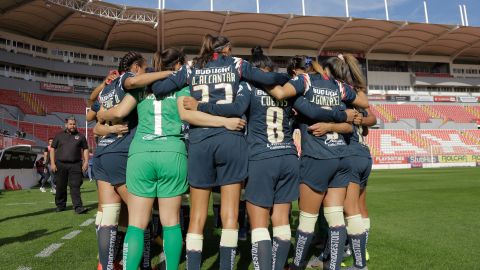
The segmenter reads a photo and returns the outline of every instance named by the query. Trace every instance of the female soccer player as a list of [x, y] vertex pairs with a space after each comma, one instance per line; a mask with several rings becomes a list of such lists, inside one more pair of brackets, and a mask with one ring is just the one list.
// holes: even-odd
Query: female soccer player
[[[329, 125], [324, 125], [315, 133], [309, 132], [316, 127], [311, 125], [316, 121], [300, 113], [299, 121], [302, 134], [302, 152], [300, 173], [301, 177], [299, 206], [300, 210], [299, 225], [297, 231], [295, 256], [291, 269], [303, 269], [307, 253], [314, 234], [315, 225], [318, 217], [319, 209], [323, 201], [325, 217], [329, 225], [329, 234], [330, 256], [326, 269], [340, 269], [343, 253], [339, 251], [339, 246], [343, 246], [346, 238], [345, 226], [343, 216], [343, 204], [347, 185], [346, 178], [349, 168], [342, 159], [347, 155], [346, 144], [342, 134], [352, 132], [351, 124]], [[320, 69], [317, 62], [313, 62], [306, 57], [293, 57], [288, 67], [289, 74], [297, 76], [282, 87], [275, 87], [285, 93], [302, 92], [309, 101], [325, 108], [336, 109], [344, 107], [344, 103], [351, 103], [361, 107], [368, 107], [368, 101], [364, 93], [356, 94], [352, 88], [318, 72], [314, 72], [313, 68]], [[275, 95], [275, 88], [271, 93]]]
[[[124, 246], [124, 260], [125, 270], [137, 269], [142, 255], [144, 231], [150, 219], [151, 210], [155, 198], [158, 198], [160, 218], [163, 229], [164, 248], [167, 270], [177, 269], [179, 264], [182, 246], [182, 236], [179, 221], [179, 214], [181, 203], [181, 195], [187, 190], [188, 186], [186, 179], [187, 168], [186, 151], [182, 129], [182, 120], [198, 125], [206, 125], [216, 127], [224, 127], [231, 130], [242, 130], [245, 124], [244, 120], [237, 118], [227, 118], [211, 116], [200, 112], [191, 112], [184, 110], [182, 105], [184, 96], [189, 95], [189, 89], [185, 88], [166, 96], [156, 96], [150, 91], [139, 91], [126, 96], [118, 106], [106, 112], [103, 117], [110, 120], [121, 118], [136, 107], [139, 117], [139, 124], [136, 135], [131, 144], [127, 168], [127, 175], [129, 219], [129, 224]], [[162, 52], [155, 69], [170, 70], [179, 70], [185, 62], [184, 54], [175, 49], [169, 49]]]
[[[186, 241], [188, 270], [200, 270], [203, 245], [203, 231], [206, 219], [211, 187], [220, 186], [221, 194], [221, 205], [222, 233], [220, 243], [220, 269], [233, 269], [238, 238], [237, 222], [241, 185], [247, 176], [247, 168], [248, 158], [246, 142], [242, 132], [235, 132], [229, 131], [224, 128], [200, 128], [194, 124], [189, 129], [188, 181], [191, 187], [190, 192], [191, 204], [190, 223]], [[165, 94], [189, 84], [191, 95], [198, 101], [208, 103], [232, 103], [239, 89], [240, 80], [244, 80], [258, 83], [262, 85], [272, 85], [285, 83], [288, 79], [285, 75], [274, 73], [267, 73], [253, 67], [247, 62], [231, 56], [231, 44], [227, 37], [206, 35], [203, 42], [200, 56], [194, 60], [191, 72], [186, 68], [182, 68], [179, 72], [165, 80], [154, 84], [154, 94]]]
[[[366, 252], [367, 230], [366, 225], [362, 217], [359, 200], [362, 189], [364, 189], [371, 171], [372, 161], [369, 149], [364, 140], [364, 129], [368, 131], [368, 127], [376, 124], [376, 117], [367, 109], [365, 110], [359, 110], [362, 112], [354, 119], [354, 133], [345, 137], [348, 145], [349, 156], [345, 157], [345, 161], [350, 167], [350, 173], [348, 179], [350, 182], [347, 188], [347, 192], [344, 205], [344, 211], [346, 215], [346, 227], [353, 256], [354, 265], [350, 269], [364, 269], [366, 266]], [[353, 86], [357, 89], [366, 89], [366, 83], [362, 73], [358, 62], [353, 55], [349, 54], [341, 55], [337, 57], [333, 57], [327, 60], [325, 66], [328, 72], [336, 79]]]
[[[248, 181], [245, 194], [252, 232], [252, 256], [254, 269], [283, 269], [289, 251], [291, 234], [289, 219], [290, 202], [298, 199], [299, 171], [299, 165], [296, 148], [293, 142], [293, 114], [292, 109], [295, 99], [283, 100], [277, 100], [268, 94], [268, 90], [261, 86], [251, 85], [245, 82], [241, 82], [239, 91], [234, 103], [226, 104], [197, 103], [193, 98], [186, 98], [184, 104], [188, 109], [195, 109], [216, 115], [229, 116], [241, 116], [246, 112], [248, 116], [248, 132], [247, 139], [249, 154]], [[252, 48], [251, 64], [267, 72], [274, 71], [274, 65], [270, 58], [264, 55], [261, 47]], [[317, 121], [330, 120], [336, 116], [342, 120], [344, 113], [337, 111], [330, 111], [319, 108], [325, 115]], [[273, 249], [268, 227], [272, 206]], [[302, 98], [306, 104], [300, 110], [307, 110], [308, 106], [317, 107]], [[295, 93], [299, 96], [303, 93]]]
[[[99, 258], [103, 269], [108, 269], [113, 267], [115, 255], [119, 250], [118, 246], [115, 248], [117, 240], [119, 216], [122, 201], [127, 202], [127, 193], [125, 185], [126, 179], [126, 167], [128, 150], [134, 134], [138, 121], [138, 119], [135, 111], [116, 122], [109, 124], [126, 123], [126, 127], [119, 132], [110, 133], [111, 127], [106, 126], [101, 116], [102, 110], [97, 113], [98, 122], [93, 131], [99, 135], [107, 135], [102, 137], [98, 142], [93, 162], [94, 174], [98, 181], [99, 201], [101, 202], [102, 214], [99, 228], [97, 234], [99, 250]], [[122, 75], [103, 88], [98, 96], [98, 101], [103, 108], [108, 109], [118, 104], [125, 97], [125, 92], [131, 89], [140, 88], [154, 81], [168, 76], [171, 72], [163, 73], [144, 74], [146, 67], [146, 61], [141, 54], [133, 52], [128, 52], [121, 60], [119, 66], [119, 71]], [[119, 136], [118, 133], [124, 134]]]

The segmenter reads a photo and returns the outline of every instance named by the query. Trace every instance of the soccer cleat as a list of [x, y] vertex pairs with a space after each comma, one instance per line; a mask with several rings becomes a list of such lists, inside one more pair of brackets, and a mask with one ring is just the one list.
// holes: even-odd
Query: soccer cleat
[[123, 268], [123, 261], [114, 261], [113, 270], [122, 270]]
[[53, 188], [49, 191], [53, 194], [51, 195], [56, 195], [56, 190], [57, 189]]
[[100, 262], [98, 262], [97, 266], [97, 270], [102, 270], [102, 266]]
[[41, 188], [39, 190], [43, 193], [47, 192], [45, 191], [47, 190], [43, 187], [39, 187]]
[[319, 255], [321, 256], [312, 256], [308, 262], [307, 264], [307, 268], [323, 268], [323, 255]]
[[351, 250], [349, 245], [346, 245], [344, 250], [344, 254], [343, 257], [346, 258], [352, 256], [352, 250]]
[[366, 261], [369, 261], [370, 257], [367, 249], [366, 251]]

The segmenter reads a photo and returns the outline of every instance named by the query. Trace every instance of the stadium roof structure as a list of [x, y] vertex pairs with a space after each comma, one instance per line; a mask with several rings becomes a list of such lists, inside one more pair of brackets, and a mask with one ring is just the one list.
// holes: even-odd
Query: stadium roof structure
[[259, 45], [268, 49], [272, 55], [279, 50], [303, 50], [317, 54], [328, 51], [346, 51], [364, 54], [377, 53], [400, 54], [412, 56], [419, 55], [447, 56], [451, 59], [478, 59], [480, 52], [480, 27], [418, 23], [341, 17], [304, 16], [284, 14], [243, 13], [239, 12], [164, 10], [130, 7], [92, 0], [1, 0], [0, 5], [0, 29], [32, 37], [41, 40], [75, 45], [107, 50], [126, 50], [130, 49], [150, 52], [173, 46], [198, 50], [204, 34], [223, 35], [229, 37], [236, 48], [249, 48]]

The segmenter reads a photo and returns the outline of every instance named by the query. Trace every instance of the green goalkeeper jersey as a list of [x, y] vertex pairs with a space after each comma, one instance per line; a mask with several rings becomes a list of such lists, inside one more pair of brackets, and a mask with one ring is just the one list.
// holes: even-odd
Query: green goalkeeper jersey
[[129, 155], [144, 152], [155, 152], [159, 151], [168, 152], [174, 152], [186, 154], [186, 149], [184, 140], [184, 136], [182, 128], [182, 122], [179, 115], [177, 105], [177, 99], [182, 96], [190, 96], [189, 88], [185, 87], [179, 91], [173, 93], [158, 100], [154, 94], [143, 91], [137, 91], [131, 94], [137, 101], [138, 125], [135, 136], [130, 146]]

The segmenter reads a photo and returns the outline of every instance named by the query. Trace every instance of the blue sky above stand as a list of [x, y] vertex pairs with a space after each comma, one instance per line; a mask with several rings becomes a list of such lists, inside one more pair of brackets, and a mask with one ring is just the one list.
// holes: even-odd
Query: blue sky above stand
[[[468, 13], [468, 18], [470, 26], [480, 26], [480, 0], [427, 0], [429, 19], [430, 23], [449, 24], [461, 24], [460, 12], [458, 6], [460, 3], [466, 5]], [[388, 0], [389, 12], [390, 20], [421, 22], [425, 21], [423, 4], [423, 0]], [[385, 19], [385, 13], [384, 0], [348, 0], [350, 15], [352, 17], [381, 19]], [[319, 16], [345, 16], [345, 0], [304, 0], [306, 8], [306, 15]], [[260, 0], [260, 13], [291, 13], [301, 15], [302, 11], [301, 0]], [[214, 0], [214, 10], [219, 11], [226, 11], [224, 10], [247, 12], [256, 12], [256, 0]], [[210, 10], [210, 0], [165, 0], [165, 9]], [[142, 1], [128, 0], [104, 0], [108, 2], [130, 6], [134, 6], [154, 8], [158, 8], [158, 0], [146, 0]]]

